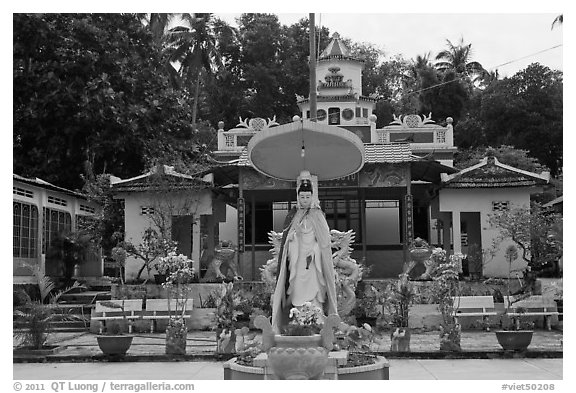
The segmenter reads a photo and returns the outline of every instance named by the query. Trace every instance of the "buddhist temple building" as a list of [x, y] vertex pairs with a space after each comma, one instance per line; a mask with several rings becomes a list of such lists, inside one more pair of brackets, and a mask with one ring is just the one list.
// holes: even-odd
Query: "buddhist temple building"
[[[452, 119], [447, 117], [445, 126], [437, 125], [430, 116], [412, 114], [396, 116], [390, 124], [380, 129], [376, 129], [375, 100], [361, 95], [363, 62], [353, 57], [337, 33], [330, 42], [320, 55], [316, 67], [316, 74], [320, 79], [317, 84], [317, 114], [312, 118], [309, 98], [298, 97], [297, 102], [301, 112], [294, 120], [308, 119], [352, 132], [363, 141], [365, 152], [365, 163], [360, 171], [345, 178], [319, 182], [319, 198], [330, 228], [342, 231], [352, 229], [356, 234], [352, 257], [371, 267], [370, 278], [396, 277], [402, 270], [408, 248], [414, 238], [419, 237], [452, 253], [467, 253], [469, 243], [487, 248], [495, 234], [484, 229], [488, 214], [501, 207], [503, 203], [524, 205], [529, 201], [531, 193], [538, 192], [549, 176], [528, 173], [499, 163], [495, 164], [499, 171], [510, 172], [513, 176], [499, 175], [492, 178], [481, 177], [480, 172], [492, 173], [485, 167], [490, 160], [461, 172], [452, 167], [455, 151]], [[279, 126], [275, 119], [242, 119], [236, 127], [226, 130], [221, 121], [218, 132], [218, 149], [214, 156], [224, 164], [212, 171], [215, 186], [227, 188], [229, 196], [226, 221], [218, 226], [219, 238], [234, 241], [238, 246], [238, 260], [244, 277], [259, 279], [259, 267], [271, 258], [268, 231], [281, 231], [285, 216], [296, 200], [295, 183], [265, 176], [255, 170], [248, 159], [246, 147], [253, 136], [265, 129]], [[485, 273], [501, 277], [506, 267], [492, 266]], [[465, 178], [474, 186], [461, 187], [457, 180]], [[492, 199], [483, 201], [480, 195]]]

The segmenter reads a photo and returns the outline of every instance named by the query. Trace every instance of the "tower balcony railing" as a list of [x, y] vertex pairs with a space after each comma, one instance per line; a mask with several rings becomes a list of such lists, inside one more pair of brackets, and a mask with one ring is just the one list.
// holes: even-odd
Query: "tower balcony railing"
[[377, 143], [385, 144], [397, 142], [409, 142], [412, 148], [450, 148], [454, 147], [453, 141], [452, 130], [448, 129], [420, 130], [417, 129], [411, 130], [402, 129], [397, 131], [393, 130], [380, 129], [376, 130], [377, 138]]
[[342, 81], [340, 82], [319, 82], [318, 85], [318, 89], [333, 88], [346, 88], [351, 87], [349, 82]]
[[256, 132], [244, 132], [240, 133], [236, 132], [220, 132], [218, 136], [218, 151], [240, 152], [247, 146], [250, 140], [255, 133]]

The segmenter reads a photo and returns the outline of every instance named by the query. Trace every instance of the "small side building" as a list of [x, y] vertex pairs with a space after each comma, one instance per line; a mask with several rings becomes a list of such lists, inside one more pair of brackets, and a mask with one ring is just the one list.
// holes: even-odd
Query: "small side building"
[[89, 201], [85, 194], [60, 187], [38, 178], [26, 178], [13, 173], [13, 284], [35, 283], [35, 278], [31, 269], [38, 267], [42, 273], [56, 279], [72, 279], [92, 277], [101, 277], [103, 273], [103, 264], [99, 250], [92, 248], [87, 242], [79, 255], [74, 258], [66, 251], [70, 246], [70, 236], [77, 232], [82, 220], [89, 220], [99, 211], [100, 207]]
[[[531, 194], [540, 193], [550, 179], [550, 172], [533, 173], [500, 163], [496, 157], [489, 155], [479, 163], [456, 173], [442, 175], [442, 187], [439, 191], [438, 197], [432, 204], [432, 217], [437, 218], [442, 229], [445, 249], [449, 250], [451, 241], [454, 253], [470, 254], [471, 248], [482, 251], [492, 249], [493, 240], [498, 236], [498, 230], [489, 225], [489, 215], [499, 211], [522, 207], [529, 207]], [[505, 256], [505, 249], [514, 242], [510, 239], [500, 244], [494, 255], [483, 254], [481, 275], [488, 277], [507, 277], [508, 273]], [[520, 255], [512, 265], [512, 269], [522, 271], [526, 266]]]
[[[154, 229], [161, 237], [171, 239], [177, 242], [177, 252], [185, 255], [193, 260], [196, 272], [200, 272], [200, 261], [203, 250], [213, 250], [219, 236], [218, 223], [226, 220], [226, 205], [215, 191], [210, 175], [202, 179], [177, 172], [172, 166], [157, 165], [145, 174], [127, 179], [114, 179], [111, 185], [116, 197], [124, 201], [125, 240], [136, 246], [141, 245], [143, 235], [148, 228]], [[126, 262], [125, 271], [125, 280], [134, 280], [144, 262], [133, 257], [129, 257]], [[145, 268], [140, 279], [150, 279]], [[157, 274], [156, 270], [152, 268], [151, 274]]]

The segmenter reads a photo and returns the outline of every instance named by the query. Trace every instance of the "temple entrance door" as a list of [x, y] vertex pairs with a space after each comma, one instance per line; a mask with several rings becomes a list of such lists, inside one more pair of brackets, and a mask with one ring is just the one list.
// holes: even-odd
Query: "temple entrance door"
[[194, 221], [193, 216], [172, 216], [172, 240], [178, 241], [177, 252], [182, 254], [192, 259], [193, 237], [193, 232], [192, 230]]
[[480, 212], [461, 212], [460, 216], [461, 224], [461, 240], [462, 253], [467, 256], [468, 265], [463, 267], [463, 271], [464, 275], [477, 276], [475, 275], [481, 276], [482, 272], [482, 244], [480, 216]]

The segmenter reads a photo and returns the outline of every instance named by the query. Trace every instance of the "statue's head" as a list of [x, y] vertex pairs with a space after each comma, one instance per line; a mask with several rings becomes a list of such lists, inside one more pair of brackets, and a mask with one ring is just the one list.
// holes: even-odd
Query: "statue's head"
[[303, 209], [312, 208], [319, 208], [319, 202], [317, 192], [317, 177], [311, 175], [309, 171], [303, 170], [297, 180], [297, 195], [298, 207]]

